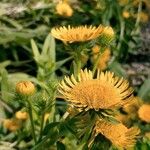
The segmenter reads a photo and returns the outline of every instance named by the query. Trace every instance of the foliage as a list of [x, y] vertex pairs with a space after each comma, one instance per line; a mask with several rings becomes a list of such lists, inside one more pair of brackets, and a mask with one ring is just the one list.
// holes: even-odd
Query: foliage
[[[144, 103], [149, 104], [150, 95], [149, 76], [145, 81], [141, 87], [136, 87], [136, 95], [138, 95], [138, 100], [134, 97], [139, 103], [135, 104], [133, 99], [133, 103], [127, 107], [134, 112], [127, 111], [125, 104], [120, 107], [116, 107], [96, 110], [94, 109], [78, 108], [78, 104], [68, 102], [66, 97], [59, 92], [61, 84], [65, 87], [62, 81], [65, 75], [70, 76], [72, 73], [77, 82], [81, 69], [87, 68], [92, 71], [94, 78], [99, 69], [103, 72], [103, 70], [112, 71], [116, 75], [127, 79], [129, 77], [126, 71], [122, 66], [123, 62], [127, 64], [131, 54], [134, 54], [141, 45], [141, 39], [140, 35], [142, 26], [148, 22], [148, 15], [150, 4], [148, 0], [95, 0], [91, 1], [65, 0], [62, 2], [67, 4], [73, 12], [70, 16], [63, 12], [62, 15], [57, 11], [63, 11], [55, 9], [60, 1], [45, 0], [35, 1], [37, 0], [26, 1], [2, 0], [0, 3], [0, 47], [1, 51], [0, 60], [0, 87], [1, 91], [0, 96], [0, 149], [6, 149], [10, 150], [21, 149], [30, 149], [35, 150], [46, 149], [56, 149], [60, 150], [71, 149], [84, 150], [89, 149], [93, 150], [98, 149], [106, 149], [110, 150], [121, 149], [111, 139], [107, 137], [105, 133], [95, 133], [99, 130], [96, 125], [99, 120], [104, 120], [115, 125], [122, 123], [125, 128], [138, 127], [141, 132], [133, 149], [149, 149], [150, 145], [150, 137], [146, 134], [150, 132], [150, 124], [139, 117], [138, 110]], [[101, 24], [102, 26], [102, 32], [95, 38], [86, 41], [68, 42], [62, 40], [56, 37], [51, 33], [51, 28], [70, 25], [72, 28], [81, 25], [88, 25], [87, 28], [91, 25], [96, 26], [91, 32]], [[33, 82], [36, 90], [32, 95], [24, 95], [16, 92], [16, 84], [23, 81], [28, 81]], [[27, 112], [28, 116], [25, 120], [18, 119], [16, 115], [17, 111]], [[15, 126], [17, 130], [13, 130], [6, 124], [6, 118], [17, 124], [13, 123], [13, 127]], [[106, 53], [106, 60], [103, 55], [108, 47], [110, 51], [109, 57]], [[98, 68], [100, 60], [105, 63], [103, 68]], [[77, 34], [82, 37], [84, 33], [81, 29], [82, 33], [73, 33], [72, 37]], [[125, 89], [122, 93], [128, 90], [128, 85], [124, 84]], [[98, 50], [94, 51], [93, 47], [98, 45]], [[85, 33], [85, 39], [88, 34], [89, 33]], [[125, 122], [122, 116], [126, 117]], [[101, 95], [104, 93], [95, 93]], [[71, 83], [66, 83], [67, 86]], [[128, 94], [127, 98], [131, 97]], [[112, 81], [116, 80], [112, 78]]]

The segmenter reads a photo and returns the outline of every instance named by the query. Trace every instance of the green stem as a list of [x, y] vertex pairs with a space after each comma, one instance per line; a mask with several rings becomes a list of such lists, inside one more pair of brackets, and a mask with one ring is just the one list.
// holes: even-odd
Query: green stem
[[77, 63], [77, 76], [80, 72], [81, 68], [81, 62], [80, 58], [79, 58], [76, 63]]
[[34, 141], [36, 144], [36, 138], [34, 124], [33, 119], [32, 108], [31, 104], [29, 100], [27, 100], [28, 104], [28, 111], [31, 124], [31, 130]]
[[38, 142], [39, 141], [42, 139], [42, 134], [44, 123], [44, 119], [45, 113], [43, 113], [41, 119], [40, 134]]
[[106, 47], [102, 47], [97, 57], [93, 67], [93, 72], [92, 70], [94, 76], [95, 73], [99, 62], [99, 61], [102, 54], [105, 48]]
[[142, 1], [140, 0], [138, 7], [138, 14], [136, 20], [135, 27], [133, 31], [132, 30], [131, 35], [133, 35], [137, 33], [139, 24], [140, 22], [140, 13], [142, 10]]

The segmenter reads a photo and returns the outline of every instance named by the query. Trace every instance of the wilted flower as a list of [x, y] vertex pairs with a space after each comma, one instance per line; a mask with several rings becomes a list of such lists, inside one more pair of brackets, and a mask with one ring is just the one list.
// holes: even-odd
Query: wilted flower
[[150, 123], [150, 105], [148, 104], [143, 104], [140, 108], [138, 112], [139, 118], [144, 121], [148, 123]]
[[11, 131], [15, 131], [20, 128], [20, 124], [18, 120], [14, 119], [5, 119], [3, 122], [3, 126], [7, 129]]
[[59, 2], [56, 6], [56, 10], [58, 14], [63, 16], [68, 17], [72, 16], [73, 12], [73, 10], [67, 2]]
[[111, 109], [117, 107], [119, 107], [129, 102], [131, 100], [126, 101], [127, 97], [132, 99], [132, 92], [133, 92], [132, 88], [129, 88], [129, 84], [128, 81], [124, 80], [123, 78], [119, 79], [119, 78], [114, 76], [114, 73], [108, 72], [99, 72], [98, 70], [97, 76], [94, 80], [93, 75], [91, 71], [87, 71], [87, 68], [83, 71], [82, 69], [78, 76], [76, 80], [73, 74], [71, 77], [65, 77], [65, 79], [60, 83], [59, 88], [59, 92], [63, 95], [66, 100], [74, 105], [74, 106], [82, 108], [99, 110], [97, 109]]
[[73, 43], [74, 42], [82, 42], [92, 40], [100, 36], [100, 35], [103, 31], [104, 27], [103, 28], [100, 24], [98, 27], [93, 26], [89, 26], [89, 27], [85, 25], [86, 26], [70, 27], [72, 26], [65, 27], [65, 26], [57, 28], [53, 28], [51, 31], [52, 36], [54, 36], [56, 38], [65, 42]]
[[116, 124], [113, 124], [109, 122], [105, 121], [99, 121], [96, 123], [95, 130], [97, 134], [100, 133], [110, 140], [112, 143], [113, 144], [118, 147], [125, 148], [133, 147], [136, 142], [136, 138], [137, 136], [140, 132], [140, 130], [138, 128], [134, 127], [132, 127], [128, 129], [127, 127], [120, 123]]
[[32, 95], [35, 91], [35, 87], [33, 83], [29, 81], [20, 81], [22, 82], [18, 82], [16, 85], [16, 92], [19, 94], [29, 96], [27, 95]]
[[17, 111], [15, 115], [17, 119], [22, 120], [26, 120], [28, 117], [28, 113], [24, 111], [25, 112], [21, 111]]

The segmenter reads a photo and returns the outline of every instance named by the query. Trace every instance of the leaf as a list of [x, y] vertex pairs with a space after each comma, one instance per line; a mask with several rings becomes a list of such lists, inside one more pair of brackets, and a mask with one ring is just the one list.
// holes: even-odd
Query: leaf
[[139, 90], [138, 95], [140, 98], [146, 101], [148, 101], [149, 100], [150, 102], [150, 78], [149, 78], [146, 80], [145, 81]]
[[36, 44], [34, 40], [32, 38], [31, 41], [31, 45], [34, 57], [37, 62], [38, 62], [38, 61], [40, 54], [40, 53]]
[[69, 57], [63, 60], [59, 61], [56, 62], [56, 69], [55, 67], [56, 71], [58, 69], [68, 61], [72, 59], [72, 57]]
[[51, 37], [52, 36], [48, 35], [45, 40], [44, 43], [42, 50], [42, 54], [41, 52], [42, 55], [47, 55], [48, 50], [50, 43]]
[[8, 95], [9, 86], [8, 83], [8, 74], [6, 70], [4, 68], [1, 73], [2, 78], [1, 83], [1, 91], [2, 99], [7, 100], [9, 96]]
[[56, 62], [56, 58], [55, 45], [55, 40], [50, 34], [51, 39], [50, 37], [50, 42], [49, 55], [51, 56], [51, 60], [54, 64]]
[[125, 70], [122, 68], [121, 64], [116, 61], [115, 61], [111, 63], [108, 68], [111, 70], [109, 71], [112, 71], [117, 75], [121, 77], [124, 76], [122, 77], [127, 77]]
[[59, 122], [55, 122], [48, 124], [44, 129], [43, 133], [46, 134], [53, 128], [57, 126], [58, 124], [59, 126]]
[[64, 144], [63, 143], [58, 141], [57, 144], [57, 150], [65, 150], [66, 149]]

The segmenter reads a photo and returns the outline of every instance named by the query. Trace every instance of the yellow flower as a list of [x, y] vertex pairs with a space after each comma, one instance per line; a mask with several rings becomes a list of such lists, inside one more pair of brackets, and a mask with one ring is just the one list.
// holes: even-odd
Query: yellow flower
[[150, 123], [150, 105], [148, 104], [143, 104], [140, 108], [138, 112], [139, 118], [144, 121]]
[[144, 12], [140, 12], [139, 14], [140, 18], [140, 20], [143, 24], [144, 23], [148, 22], [149, 18], [148, 14]]
[[27, 112], [17, 111], [15, 115], [17, 119], [22, 120], [26, 120], [28, 117], [28, 113]]
[[98, 45], [94, 45], [92, 49], [93, 54], [98, 54], [100, 50], [100, 46]]
[[97, 72], [97, 77], [94, 79], [91, 71], [87, 71], [87, 69], [83, 70], [79, 74], [77, 79], [76, 80], [73, 74], [71, 77], [65, 77], [65, 78], [60, 84], [59, 91], [64, 97], [67, 101], [73, 104], [73, 105], [82, 108], [99, 110], [97, 109], [111, 109], [115, 107], [119, 107], [129, 102], [131, 100], [126, 101], [125, 99], [128, 97], [132, 98], [132, 92], [133, 92], [132, 88], [129, 88], [129, 84], [128, 81], [124, 80], [123, 78], [119, 79], [118, 77], [114, 77], [114, 73], [108, 72]]
[[59, 15], [63, 16], [68, 17], [72, 16], [73, 12], [73, 10], [67, 2], [59, 2], [56, 6], [56, 10]]
[[128, 18], [130, 17], [130, 13], [127, 11], [123, 11], [122, 16], [127, 19]]
[[92, 26], [88, 26], [90, 27], [85, 26], [71, 27], [72, 26], [65, 27], [65, 26], [57, 28], [52, 28], [51, 32], [52, 36], [53, 36], [58, 39], [64, 41], [62, 42], [67, 42], [71, 43], [76, 42], [82, 42], [91, 40], [96, 38], [100, 36], [100, 35], [103, 31], [104, 26], [103, 28], [100, 24], [98, 27]]
[[[101, 54], [97, 67], [97, 69], [104, 70], [107, 68], [107, 64], [110, 59], [110, 49], [108, 48], [106, 48], [104, 52]], [[97, 57], [96, 55], [96, 57], [95, 60]]]
[[103, 121], [99, 121], [96, 123], [95, 130], [97, 134], [100, 133], [110, 140], [112, 143], [113, 144], [118, 147], [125, 148], [133, 147], [136, 142], [136, 138], [137, 136], [140, 132], [140, 130], [138, 128], [134, 127], [132, 127], [128, 129], [127, 127], [120, 123], [116, 124], [113, 124], [109, 122]]
[[18, 82], [16, 85], [16, 91], [19, 95], [20, 94], [28, 96], [26, 95], [32, 95], [35, 91], [35, 87], [33, 83], [29, 81], [20, 81], [22, 82]]
[[6, 128], [11, 131], [15, 131], [20, 128], [20, 124], [18, 120], [12, 119], [5, 119], [3, 122], [3, 126]]

